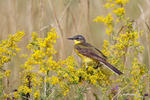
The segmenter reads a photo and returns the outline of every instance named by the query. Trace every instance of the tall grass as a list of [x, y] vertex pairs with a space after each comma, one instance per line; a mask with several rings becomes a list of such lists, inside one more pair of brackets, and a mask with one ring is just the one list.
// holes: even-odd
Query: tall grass
[[[57, 32], [60, 37], [57, 41], [55, 46], [57, 51], [56, 55], [56, 59], [65, 59], [70, 55], [74, 55], [76, 59], [79, 63], [81, 62], [72, 49], [72, 43], [65, 39], [76, 34], [81, 34], [85, 36], [90, 43], [94, 44], [97, 48], [101, 49], [103, 44], [104, 39], [108, 38], [105, 33], [104, 26], [99, 23], [93, 23], [93, 19], [99, 15], [105, 15], [109, 12], [103, 8], [104, 0], [0, 0], [0, 40], [6, 40], [8, 35], [12, 33], [13, 34], [19, 31], [23, 31], [27, 34], [25, 36], [18, 45], [23, 50], [19, 53], [27, 53], [31, 52], [26, 49], [27, 45], [31, 39], [31, 32], [38, 32], [40, 37], [46, 37], [45, 33], [49, 31], [50, 28], [54, 27], [57, 31]], [[127, 7], [127, 14], [130, 18], [135, 19], [135, 23], [140, 30], [144, 30], [144, 34], [140, 38], [140, 42], [145, 46], [144, 53], [140, 56], [140, 60], [150, 69], [150, 41], [149, 42], [150, 36], [150, 16], [149, 18], [150, 13], [149, 8], [150, 4], [149, 0], [131, 0]], [[11, 62], [7, 64], [5, 68], [9, 68], [12, 72], [9, 81], [9, 92], [11, 92], [15, 89], [20, 85], [19, 75], [19, 71], [21, 71], [20, 65], [26, 60], [24, 59], [20, 59], [18, 53], [17, 56], [13, 58]], [[89, 86], [88, 91], [84, 95], [84, 100], [88, 100], [88, 98], [94, 98], [91, 92], [96, 91], [95, 87]], [[150, 94], [149, 85], [148, 83], [146, 93]], [[150, 79], [144, 78], [148, 81]], [[148, 73], [150, 74], [150, 70]]]

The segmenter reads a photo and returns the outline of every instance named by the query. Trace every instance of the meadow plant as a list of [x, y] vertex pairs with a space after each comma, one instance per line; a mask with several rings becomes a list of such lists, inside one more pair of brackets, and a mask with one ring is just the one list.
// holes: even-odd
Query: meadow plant
[[25, 34], [24, 32], [18, 32], [13, 35], [9, 35], [7, 40], [2, 40], [0, 44], [0, 72], [1, 70], [0, 75], [0, 82], [1, 80], [0, 85], [1, 89], [0, 89], [1, 91], [0, 92], [1, 96], [3, 93], [4, 98], [10, 97], [9, 96], [8, 94], [10, 85], [9, 83], [11, 71], [9, 66], [8, 66], [11, 61], [14, 55], [15, 57], [18, 51], [19, 53], [20, 49], [16, 43], [20, 41], [21, 39]]
[[123, 71], [124, 74], [117, 79], [112, 79], [113, 84], [118, 87], [115, 94], [111, 94], [112, 90], [109, 95], [110, 99], [119, 98], [119, 100], [127, 99], [142, 100], [145, 94], [147, 94], [146, 91], [146, 85], [149, 85], [148, 81], [144, 80], [146, 78], [144, 77], [149, 77], [147, 68], [144, 64], [143, 65], [141, 60], [142, 54], [144, 47], [141, 45], [140, 40], [141, 35], [142, 37], [143, 32], [138, 30], [138, 26], [137, 28], [133, 19], [132, 21], [129, 17], [127, 17], [125, 8], [128, 2], [128, 0], [107, 0], [105, 5], [104, 6], [105, 8], [109, 10], [109, 12], [107, 16], [106, 17], [100, 16], [94, 19], [94, 22], [101, 22], [105, 24], [106, 26], [106, 33], [108, 34], [109, 40], [104, 40], [104, 43], [102, 52], [108, 57], [108, 61], [112, 64], [118, 68]]
[[[57, 32], [55, 28], [50, 29], [50, 32], [45, 33], [45, 37], [41, 37], [35, 32], [31, 34], [32, 38], [27, 47], [29, 52], [20, 56], [25, 57], [25, 61], [21, 66], [21, 72], [19, 73], [20, 79], [20, 84], [17, 88], [12, 91], [7, 91], [8, 84], [1, 84], [1, 89], [0, 93], [1, 95], [1, 99], [18, 100], [45, 100], [66, 99], [70, 100], [74, 99], [79, 100], [83, 100], [85, 95], [89, 91], [88, 88], [89, 87], [95, 86], [99, 92], [95, 93], [91, 91], [91, 95], [96, 98], [96, 100], [100, 99], [104, 100], [113, 99], [123, 100], [127, 99], [136, 100], [142, 100], [146, 96], [148, 91], [146, 87], [148, 86], [149, 82], [149, 75], [147, 74], [148, 68], [142, 63], [141, 57], [144, 48], [140, 42], [140, 38], [144, 32], [138, 30], [133, 20], [127, 17], [126, 12], [126, 6], [129, 0], [106, 0], [105, 8], [109, 10], [109, 13], [105, 16], [97, 16], [94, 20], [94, 22], [102, 22], [106, 27], [106, 33], [110, 40], [104, 40], [102, 52], [107, 56], [107, 61], [123, 72], [123, 74], [119, 76], [116, 75], [106, 68], [101, 65], [96, 69], [95, 66], [97, 66], [96, 63], [89, 64], [88, 70], [85, 65], [79, 65], [73, 56], [70, 56], [65, 59], [57, 59], [57, 52], [55, 48], [55, 43], [59, 37]], [[24, 35], [24, 32], [18, 32], [14, 35], [10, 35], [7, 41], [1, 41], [0, 48], [0, 67], [1, 71], [0, 76], [1, 81], [6, 80], [8, 82], [11, 71], [7, 68], [5, 68], [5, 64], [11, 61], [12, 57], [20, 50], [16, 44], [16, 42], [19, 42]]]
[[[76, 87], [79, 91], [80, 89], [80, 95], [82, 94], [81, 92], [84, 85], [84, 82], [98, 86], [100, 85], [103, 87], [109, 84], [110, 83], [109, 79], [109, 75], [104, 74], [100, 69], [94, 69], [92, 64], [87, 71], [83, 65], [83, 67], [79, 67], [77, 63], [74, 58], [74, 57], [70, 56], [64, 60], [60, 59], [56, 60], [56, 56], [55, 54], [57, 53], [54, 47], [55, 42], [58, 37], [56, 30], [54, 28], [49, 32], [47, 33], [46, 37], [43, 38], [39, 38], [37, 33], [32, 33], [32, 42], [31, 40], [27, 47], [31, 52], [30, 54], [23, 54], [23, 56], [27, 58], [27, 60], [22, 66], [21, 64], [22, 70], [21, 74], [20, 72], [21, 80], [22, 80], [21, 84], [18, 88], [14, 93], [15, 93], [13, 98], [32, 99], [41, 99], [39, 98], [47, 99], [62, 98], [66, 96], [70, 96], [68, 94], [72, 92], [73, 87]], [[54, 98], [54, 93], [57, 96], [55, 97]], [[78, 90], [74, 91], [77, 92], [77, 91]]]

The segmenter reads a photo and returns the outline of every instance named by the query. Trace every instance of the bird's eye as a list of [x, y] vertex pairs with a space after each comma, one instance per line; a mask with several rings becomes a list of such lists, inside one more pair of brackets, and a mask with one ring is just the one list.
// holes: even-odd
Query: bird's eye
[[76, 39], [81, 39], [78, 37], [76, 37]]

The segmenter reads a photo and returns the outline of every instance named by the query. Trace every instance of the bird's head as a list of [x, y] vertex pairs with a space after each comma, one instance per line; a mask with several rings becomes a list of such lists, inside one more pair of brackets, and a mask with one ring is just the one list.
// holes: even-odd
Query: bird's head
[[75, 35], [74, 37], [70, 38], [67, 39], [72, 40], [73, 40], [75, 44], [86, 42], [85, 38], [81, 35]]

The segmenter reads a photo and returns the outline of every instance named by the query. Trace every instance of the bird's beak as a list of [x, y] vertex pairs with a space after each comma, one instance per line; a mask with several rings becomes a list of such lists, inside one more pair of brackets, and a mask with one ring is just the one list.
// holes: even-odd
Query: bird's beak
[[66, 38], [69, 40], [74, 40], [74, 38]]

